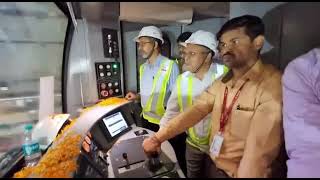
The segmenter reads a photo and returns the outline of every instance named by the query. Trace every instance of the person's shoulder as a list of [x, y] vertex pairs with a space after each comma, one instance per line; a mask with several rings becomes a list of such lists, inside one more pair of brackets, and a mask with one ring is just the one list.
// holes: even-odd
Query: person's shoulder
[[175, 60], [176, 59], [171, 59], [165, 56], [161, 55], [160, 56], [161, 60], [167, 63], [172, 63], [174, 65], [178, 66], [178, 65]]
[[191, 72], [190, 71], [186, 71], [184, 72], [177, 77], [186, 78], [190, 76], [191, 76]]
[[140, 64], [140, 67], [142, 67], [147, 65], [147, 62], [143, 62], [145, 63]]
[[280, 100], [282, 95], [282, 82], [281, 77], [282, 79], [282, 75], [281, 71], [272, 65], [270, 64], [264, 64], [264, 68], [262, 76], [262, 80], [260, 86], [259, 85], [261, 91], [263, 95], [263, 98], [260, 100], [266, 100], [273, 99]]
[[270, 80], [271, 79], [275, 81], [281, 81], [282, 73], [280, 70], [273, 65], [271, 64], [264, 64], [263, 78], [266, 80]]
[[285, 69], [284, 77], [292, 73], [295, 73], [304, 74], [308, 76], [307, 74], [311, 73], [315, 70], [319, 70], [320, 62], [320, 48], [315, 48], [306, 53], [297, 57], [290, 62], [288, 64]]

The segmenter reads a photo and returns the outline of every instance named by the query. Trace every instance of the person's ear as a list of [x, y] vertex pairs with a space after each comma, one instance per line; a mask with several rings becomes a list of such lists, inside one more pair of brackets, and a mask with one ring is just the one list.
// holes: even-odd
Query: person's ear
[[206, 62], [209, 63], [212, 61], [214, 55], [214, 51], [213, 53], [212, 51], [208, 53], [206, 58]]
[[263, 35], [260, 35], [256, 37], [253, 42], [254, 46], [254, 47], [257, 51], [262, 49], [264, 44], [265, 38]]
[[157, 49], [159, 46], [158, 41], [154, 41], [155, 45], [154, 44], [154, 49]]

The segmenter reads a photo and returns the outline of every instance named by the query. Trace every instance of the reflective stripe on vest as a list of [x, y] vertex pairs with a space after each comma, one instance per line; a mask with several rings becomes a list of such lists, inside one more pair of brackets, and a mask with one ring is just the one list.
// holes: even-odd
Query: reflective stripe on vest
[[229, 70], [230, 69], [226, 66], [218, 64], [216, 64], [217, 66], [217, 74], [215, 74], [215, 78], [213, 79], [216, 79], [220, 77], [222, 75], [226, 74]]
[[[211, 128], [210, 129], [211, 120], [206, 119], [192, 127], [187, 130], [187, 132], [188, 136], [186, 141], [191, 145], [201, 149], [205, 150], [206, 146], [208, 145], [209, 141], [210, 132]], [[193, 77], [191, 76], [187, 77], [183, 77], [183, 75], [179, 75], [177, 79], [177, 97], [180, 110], [180, 112], [182, 112], [188, 107], [192, 106], [192, 95], [193, 81]], [[197, 131], [196, 130], [196, 126], [199, 126], [199, 128], [205, 127], [209, 127], [207, 131], [205, 134], [199, 135]], [[184, 92], [182, 96], [182, 91], [187, 91], [185, 94]]]
[[[210, 115], [209, 115], [199, 123], [192, 127], [187, 130], [188, 137], [187, 138], [187, 142], [191, 145], [196, 147], [203, 151], [206, 151], [208, 147], [207, 146], [209, 142], [210, 135], [211, 129], [211, 122]], [[193, 82], [193, 76], [188, 76], [185, 74], [183, 74], [177, 77], [177, 95], [178, 103], [180, 110], [180, 112], [182, 112], [188, 107], [192, 106], [193, 92], [192, 94]], [[217, 65], [217, 73], [213, 74], [212, 77], [212, 81], [213, 81], [218, 78], [222, 75], [226, 73], [228, 70], [224, 65], [215, 64]], [[198, 131], [197, 133], [197, 129], [206, 129], [204, 128], [208, 128], [206, 132], [202, 132], [200, 135]]]
[[[150, 122], [150, 123], [159, 124], [161, 118], [164, 114], [165, 113], [164, 102], [167, 86], [171, 73], [174, 61], [168, 60], [163, 60], [157, 73], [153, 81], [152, 90], [151, 89], [151, 94], [145, 106], [142, 113], [144, 118]], [[142, 64], [140, 67], [140, 85], [142, 82], [141, 80], [144, 73], [144, 67]], [[165, 69], [165, 73], [163, 73], [164, 68]], [[159, 93], [154, 93], [157, 92]]]

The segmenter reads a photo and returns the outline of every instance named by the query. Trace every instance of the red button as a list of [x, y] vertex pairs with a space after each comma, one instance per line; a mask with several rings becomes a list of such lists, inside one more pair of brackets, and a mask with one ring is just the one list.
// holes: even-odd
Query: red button
[[102, 92], [101, 90], [101, 95], [105, 97], [109, 96], [108, 95], [108, 91], [103, 90]]

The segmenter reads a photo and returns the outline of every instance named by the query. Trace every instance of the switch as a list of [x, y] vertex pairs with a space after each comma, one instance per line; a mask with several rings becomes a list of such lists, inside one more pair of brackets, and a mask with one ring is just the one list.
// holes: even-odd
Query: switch
[[108, 64], [107, 66], [106, 64], [106, 68], [109, 69], [112, 67]]
[[123, 158], [126, 162], [126, 166], [125, 167], [126, 169], [130, 169], [130, 164], [128, 158], [127, 153], [123, 153], [122, 156]]
[[107, 72], [107, 76], [111, 76], [111, 72]]
[[118, 93], [119, 91], [119, 89], [115, 89], [115, 92]]
[[118, 68], [118, 65], [117, 64], [113, 64], [113, 68], [116, 69]]
[[104, 73], [100, 73], [100, 77], [104, 77]]
[[115, 82], [114, 85], [117, 86], [120, 84], [117, 82]]
[[108, 83], [108, 87], [112, 87], [112, 83]]
[[103, 65], [99, 65], [99, 69], [103, 69]]
[[123, 153], [122, 156], [124, 159], [127, 159], [127, 153]]
[[113, 94], [113, 90], [111, 88], [109, 91], [110, 96], [114, 95]]
[[101, 83], [101, 88], [104, 89], [106, 88], [106, 84], [105, 83]]

